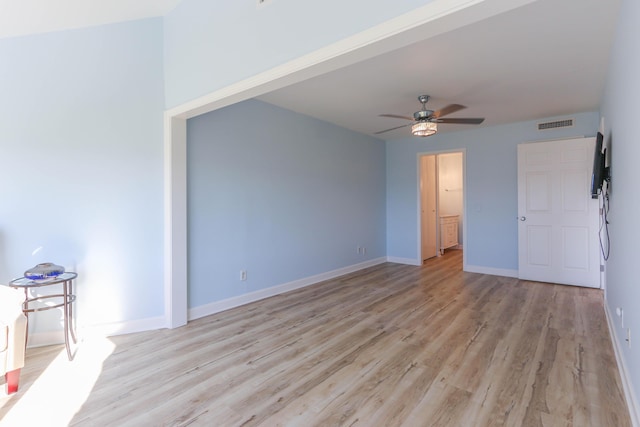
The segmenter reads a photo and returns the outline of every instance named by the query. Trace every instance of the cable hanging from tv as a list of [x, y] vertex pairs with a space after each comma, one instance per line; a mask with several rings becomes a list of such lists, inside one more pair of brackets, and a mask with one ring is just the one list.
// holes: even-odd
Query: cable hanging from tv
[[610, 254], [610, 239], [608, 227], [609, 196], [610, 174], [610, 168], [606, 166], [606, 154], [607, 150], [604, 146], [604, 137], [602, 133], [598, 132], [596, 138], [596, 142], [595, 146], [591, 185], [591, 195], [593, 199], [599, 199], [599, 196], [602, 196], [602, 202], [599, 206], [599, 212], [601, 216], [599, 234], [599, 240], [601, 252], [604, 260], [607, 261]]
[[[601, 217], [601, 221], [599, 233], [600, 247], [602, 254], [604, 260], [607, 261], [609, 257], [610, 253], [610, 239], [608, 227], [608, 218], [609, 204], [608, 183], [609, 179], [607, 179], [607, 183], [603, 187], [601, 194], [602, 194], [602, 204], [600, 208]], [[603, 237], [602, 233], [604, 229], [604, 238], [606, 242], [606, 245], [603, 244]]]

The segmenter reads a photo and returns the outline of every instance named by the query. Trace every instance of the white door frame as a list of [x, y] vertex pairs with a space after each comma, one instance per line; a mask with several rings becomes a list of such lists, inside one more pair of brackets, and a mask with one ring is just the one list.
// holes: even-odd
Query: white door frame
[[425, 5], [321, 49], [269, 70], [165, 111], [164, 121], [164, 285], [166, 327], [173, 328], [185, 325], [188, 320], [187, 297], [187, 198], [186, 163], [187, 119], [332, 71], [485, 19], [530, 3], [536, 0], [434, 0]]
[[[463, 213], [462, 224], [463, 228], [462, 233], [464, 244], [466, 245], [468, 241], [467, 226], [467, 184], [466, 161], [466, 148], [454, 148], [454, 149], [423, 152], [419, 152], [416, 157], [417, 167], [417, 213], [417, 251], [418, 257], [416, 265], [423, 265], [421, 238], [422, 237], [421, 220], [421, 203], [420, 178], [421, 164], [420, 160], [422, 156], [436, 155], [436, 182], [439, 182], [438, 155], [442, 154], [461, 153], [462, 157], [463, 191]], [[439, 195], [439, 189], [436, 196], [436, 222], [438, 217], [440, 204]], [[466, 251], [463, 251], [463, 270], [466, 271], [467, 262]], [[437, 240], [440, 236], [439, 223], [437, 226]], [[438, 248], [438, 256], [440, 256], [439, 247]]]

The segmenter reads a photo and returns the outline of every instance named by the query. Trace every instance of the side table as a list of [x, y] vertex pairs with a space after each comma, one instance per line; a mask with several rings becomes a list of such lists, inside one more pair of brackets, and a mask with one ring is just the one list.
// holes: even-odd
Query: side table
[[[25, 300], [23, 304], [23, 311], [28, 319], [29, 313], [48, 310], [63, 307], [64, 337], [68, 357], [71, 362], [73, 358], [70, 347], [70, 335], [74, 345], [77, 341], [73, 326], [73, 317], [72, 304], [77, 297], [73, 294], [73, 281], [78, 275], [74, 272], [66, 272], [55, 277], [41, 280], [33, 280], [23, 277], [12, 280], [8, 285], [14, 288], [24, 289], [25, 295]], [[62, 294], [45, 295], [29, 298], [29, 289], [55, 285], [62, 284]], [[51, 305], [38, 306], [38, 304], [54, 298], [61, 298], [62, 302]]]

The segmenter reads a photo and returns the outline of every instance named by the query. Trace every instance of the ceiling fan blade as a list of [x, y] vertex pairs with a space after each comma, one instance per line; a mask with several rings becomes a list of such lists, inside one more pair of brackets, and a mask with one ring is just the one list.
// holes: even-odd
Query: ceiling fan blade
[[439, 118], [446, 115], [451, 114], [458, 111], [463, 109], [467, 107], [457, 104], [451, 104], [439, 110], [435, 111], [434, 111], [430, 117], [433, 118]]
[[403, 119], [407, 120], [414, 121], [414, 118], [412, 117], [399, 115], [391, 114], [381, 114], [378, 116], [382, 117], [386, 117]]
[[410, 124], [407, 124], [395, 127], [374, 133], [374, 135], [376, 135], [388, 132], [394, 130], [402, 128], [413, 125], [413, 123], [408, 123]]
[[449, 124], [480, 124], [486, 119], [482, 118], [443, 118], [441, 119], [434, 120], [438, 123]]

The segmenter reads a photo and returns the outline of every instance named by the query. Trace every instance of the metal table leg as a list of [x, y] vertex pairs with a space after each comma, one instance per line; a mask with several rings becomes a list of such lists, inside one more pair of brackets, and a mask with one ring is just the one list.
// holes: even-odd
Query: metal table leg
[[[65, 281], [63, 284], [63, 310], [64, 332], [64, 336], [65, 344], [69, 361], [73, 361], [73, 356], [71, 352], [69, 340], [70, 325], [71, 305], [73, 301], [69, 301], [70, 295], [73, 295], [69, 291], [69, 287], [70, 281]], [[75, 335], [73, 335], [74, 343], [76, 342]]]

